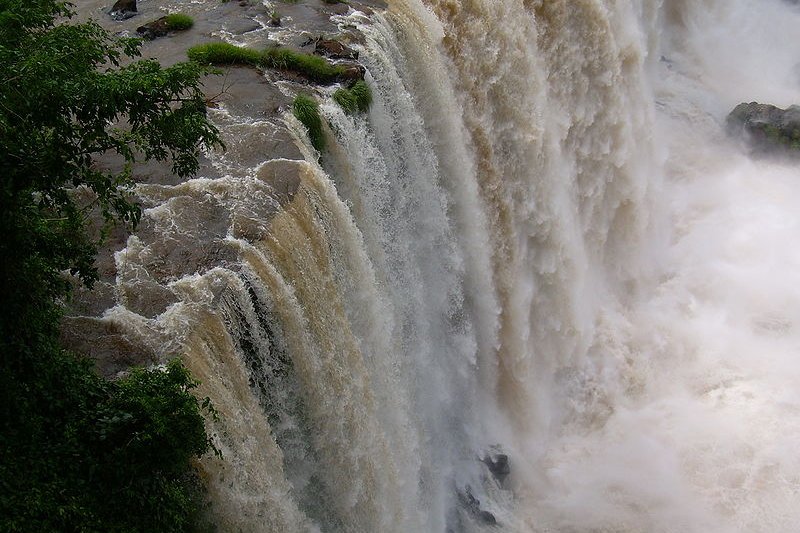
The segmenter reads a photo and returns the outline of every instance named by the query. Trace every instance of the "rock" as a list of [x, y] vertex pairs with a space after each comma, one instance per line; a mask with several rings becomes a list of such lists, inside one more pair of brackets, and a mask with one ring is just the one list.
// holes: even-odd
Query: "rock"
[[494, 515], [490, 512], [483, 510], [478, 512], [477, 518], [483, 523], [489, 525], [497, 525], [497, 521]]
[[484, 524], [491, 525], [497, 525], [497, 520], [493, 513], [480, 508], [480, 502], [472, 493], [471, 487], [467, 486], [463, 491], [458, 490], [458, 496], [461, 506], [466, 509], [473, 518], [474, 519]]
[[358, 59], [358, 52], [349, 47], [337, 40], [320, 38], [315, 41], [315, 48], [314, 53], [320, 55], [328, 57], [332, 59], [350, 59], [354, 60]]
[[143, 38], [149, 40], [153, 40], [159, 37], [166, 36], [170, 31], [165, 17], [162, 17], [156, 20], [139, 27], [136, 30], [137, 34]]
[[273, 27], [280, 27], [282, 24], [280, 16], [278, 13], [273, 11], [270, 15], [269, 25]]
[[757, 151], [764, 152], [773, 152], [796, 153], [800, 156], [800, 106], [791, 106], [786, 109], [782, 109], [774, 105], [753, 102], [739, 104], [727, 117], [726, 124], [729, 134], [742, 137]]
[[112, 18], [119, 21], [127, 19], [137, 15], [137, 5], [136, 0], [117, 0], [115, 4], [112, 7], [109, 13]]
[[338, 82], [353, 82], [363, 80], [366, 70], [363, 66], [357, 63], [341, 63], [340, 66], [342, 66], [344, 70], [338, 77]]
[[247, 18], [234, 18], [224, 24], [223, 29], [235, 35], [240, 35], [261, 29], [261, 25], [257, 21]]
[[493, 456], [486, 454], [482, 460], [487, 466], [490, 472], [501, 485], [511, 472], [510, 468], [509, 459], [506, 454], [496, 454]]

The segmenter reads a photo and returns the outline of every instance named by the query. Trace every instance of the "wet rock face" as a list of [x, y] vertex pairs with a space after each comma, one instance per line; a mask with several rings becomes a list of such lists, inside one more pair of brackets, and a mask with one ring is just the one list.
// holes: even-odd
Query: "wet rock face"
[[136, 0], [117, 0], [115, 4], [112, 7], [109, 14], [115, 20], [125, 20], [134, 16], [137, 15], [137, 4]]
[[752, 102], [739, 104], [727, 117], [726, 124], [729, 134], [743, 138], [756, 152], [776, 152], [800, 156], [800, 106], [791, 106], [785, 110], [773, 105]]
[[459, 502], [464, 509], [469, 513], [474, 520], [481, 524], [488, 525], [497, 525], [497, 520], [493, 513], [490, 512], [481, 508], [481, 502], [472, 493], [471, 489], [468, 485], [465, 490], [458, 493]]
[[315, 54], [320, 55], [334, 59], [349, 59], [354, 60], [358, 59], [358, 52], [349, 47], [337, 40], [320, 38], [315, 41]]
[[502, 454], [487, 455], [481, 460], [485, 463], [493, 477], [502, 485], [510, 473], [511, 472], [508, 455], [500, 453]]
[[347, 62], [349, 63], [339, 63], [343, 68], [342, 73], [338, 77], [337, 81], [341, 83], [344, 82], [353, 82], [363, 80], [366, 72], [366, 69], [360, 64]]

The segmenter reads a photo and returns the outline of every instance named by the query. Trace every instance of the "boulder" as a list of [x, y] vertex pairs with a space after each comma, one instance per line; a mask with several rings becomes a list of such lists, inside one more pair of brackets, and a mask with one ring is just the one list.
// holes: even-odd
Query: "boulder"
[[125, 20], [134, 16], [137, 14], [137, 4], [136, 0], [117, 0], [109, 12], [110, 16], [115, 20]]
[[366, 72], [366, 69], [361, 65], [357, 63], [351, 63], [340, 63], [340, 66], [344, 68], [342, 72], [338, 77], [337, 81], [341, 83], [346, 82], [353, 82], [363, 80]]
[[139, 27], [136, 30], [137, 34], [143, 38], [149, 40], [153, 40], [159, 37], [165, 36], [170, 32], [169, 27], [166, 21], [166, 17], [162, 17], [156, 20]]
[[757, 151], [764, 152], [773, 152], [796, 153], [800, 156], [800, 106], [793, 106], [783, 109], [773, 105], [753, 102], [740, 104], [727, 116], [726, 125], [729, 133], [742, 138]]
[[314, 53], [320, 55], [328, 57], [332, 59], [350, 59], [354, 60], [358, 59], [358, 51], [352, 49], [338, 40], [320, 38], [315, 41], [315, 48]]

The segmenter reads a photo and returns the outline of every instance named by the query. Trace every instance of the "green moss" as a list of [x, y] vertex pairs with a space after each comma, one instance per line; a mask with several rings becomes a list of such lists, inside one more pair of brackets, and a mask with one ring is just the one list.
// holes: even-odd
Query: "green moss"
[[333, 98], [347, 114], [352, 114], [358, 112], [366, 112], [372, 102], [372, 94], [368, 85], [363, 81], [358, 81], [348, 89], [343, 88], [339, 89], [333, 94]]
[[316, 150], [321, 152], [324, 148], [325, 144], [322, 126], [322, 119], [319, 112], [319, 105], [313, 98], [307, 95], [301, 94], [294, 99], [292, 108], [293, 114], [306, 128], [312, 145]]
[[188, 30], [193, 26], [194, 22], [190, 16], [180, 13], [173, 13], [164, 17], [167, 28], [171, 31], [177, 31]]
[[187, 55], [189, 59], [198, 63], [206, 65], [243, 65], [258, 66], [261, 61], [262, 54], [258, 51], [237, 46], [223, 42], [214, 42], [197, 45], [192, 47], [187, 50]]

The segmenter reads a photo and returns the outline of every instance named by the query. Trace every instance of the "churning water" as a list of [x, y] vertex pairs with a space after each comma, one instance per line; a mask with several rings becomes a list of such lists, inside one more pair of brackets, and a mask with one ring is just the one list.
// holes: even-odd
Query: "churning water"
[[[724, 116], [741, 100], [789, 105], [800, 100], [800, 9], [783, 0], [391, 0], [388, 11], [368, 18], [357, 12], [341, 19], [367, 36], [360, 51], [375, 98], [368, 116], [346, 116], [329, 99], [323, 106], [329, 148], [319, 164], [298, 123], [287, 117], [307, 161], [272, 160], [233, 172], [236, 161], [216, 159], [226, 178], [193, 180], [177, 186], [141, 186], [154, 242], [133, 238], [118, 256], [120, 304], [105, 315], [161, 351], [178, 347], [222, 415], [212, 424], [225, 457], [202, 461], [216, 520], [222, 531], [376, 533], [508, 531], [513, 532], [794, 532], [800, 523], [800, 258], [800, 171], [784, 163], [754, 159], [723, 134]], [[158, 255], [180, 241], [231, 258], [215, 268], [160, 285], [153, 280]], [[170, 294], [165, 311], [149, 319], [125, 304], [142, 290]], [[504, 479], [481, 459], [508, 454], [512, 472]]]

